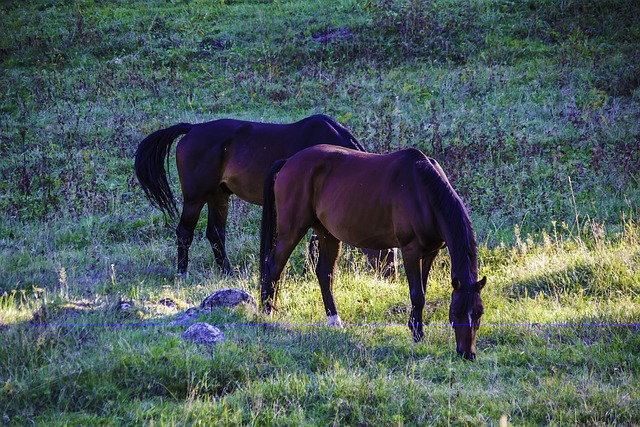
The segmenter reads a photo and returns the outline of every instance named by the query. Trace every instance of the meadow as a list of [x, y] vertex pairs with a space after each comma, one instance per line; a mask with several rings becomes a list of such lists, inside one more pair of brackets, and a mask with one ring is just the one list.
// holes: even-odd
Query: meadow
[[[636, 0], [470, 0], [303, 0], [31, 1], [0, 3], [0, 265], [0, 424], [7, 425], [334, 425], [339, 426], [638, 425], [640, 401], [640, 6]], [[228, 340], [212, 348], [185, 342], [170, 321], [220, 288], [240, 288], [258, 298], [259, 208], [232, 197], [227, 243], [234, 276], [219, 273], [204, 232], [204, 211], [192, 246], [189, 278], [176, 279], [175, 225], [147, 202], [133, 172], [133, 156], [140, 140], [155, 130], [181, 122], [197, 123], [223, 117], [288, 124], [313, 114], [328, 114], [350, 129], [369, 151], [381, 153], [414, 146], [439, 161], [469, 211], [477, 234], [480, 274], [488, 276], [476, 361], [468, 362], [456, 357], [453, 330], [447, 325], [451, 283], [447, 251], [437, 258], [427, 288], [425, 342], [415, 344], [406, 325], [411, 304], [401, 266], [398, 280], [379, 278], [357, 251], [343, 250], [334, 292], [345, 329], [327, 328], [316, 277], [304, 272], [306, 248], [301, 245], [290, 260], [280, 291], [280, 311], [271, 318], [248, 308], [216, 310], [200, 318], [223, 329]], [[175, 194], [180, 194], [175, 167], [170, 170]], [[119, 310], [121, 301], [131, 302], [133, 309]]]

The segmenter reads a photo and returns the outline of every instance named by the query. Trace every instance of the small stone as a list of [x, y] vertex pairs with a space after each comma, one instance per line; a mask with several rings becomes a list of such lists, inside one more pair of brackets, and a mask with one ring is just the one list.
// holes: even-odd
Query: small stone
[[200, 323], [196, 323], [190, 326], [182, 335], [183, 339], [194, 342], [207, 345], [214, 345], [225, 341], [226, 337], [222, 331], [210, 324], [202, 322]]
[[159, 304], [169, 308], [177, 308], [177, 305], [172, 299], [168, 298], [164, 298], [159, 301]]
[[131, 310], [133, 307], [133, 303], [126, 301], [120, 301], [118, 305], [118, 310], [123, 311]]
[[237, 289], [226, 288], [216, 292], [204, 299], [200, 308], [211, 309], [218, 307], [235, 307], [240, 304], [249, 305], [257, 309], [257, 305], [255, 299], [247, 292]]
[[168, 324], [171, 326], [182, 326], [191, 324], [198, 320], [201, 314], [199, 309], [195, 308], [190, 308], [180, 316], [175, 319]]

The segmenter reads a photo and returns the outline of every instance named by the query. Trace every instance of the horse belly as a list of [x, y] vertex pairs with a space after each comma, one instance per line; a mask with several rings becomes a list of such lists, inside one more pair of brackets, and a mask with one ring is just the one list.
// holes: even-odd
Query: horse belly
[[263, 194], [264, 182], [270, 166], [272, 162], [268, 155], [257, 156], [254, 154], [247, 156], [229, 156], [223, 170], [221, 182], [227, 189], [241, 199], [253, 204], [262, 205], [263, 201]]
[[[278, 160], [288, 158], [304, 147], [299, 144], [300, 136], [296, 133], [292, 133], [290, 126], [284, 125], [261, 126], [259, 130], [248, 129], [223, 151], [224, 164], [221, 182], [233, 193], [241, 199], [253, 204], [263, 205], [263, 196], [264, 182], [272, 164]], [[289, 145], [288, 141], [295, 141]]]
[[371, 249], [383, 249], [399, 246], [395, 233], [391, 212], [388, 206], [376, 203], [363, 205], [358, 203], [347, 203], [335, 201], [322, 212], [317, 213], [318, 219], [330, 233], [343, 242], [356, 247]]
[[264, 177], [259, 173], [256, 174], [255, 171], [239, 171], [239, 173], [226, 173], [221, 182], [226, 188], [230, 192], [234, 194], [239, 198], [249, 203], [259, 205], [263, 205], [263, 187]]

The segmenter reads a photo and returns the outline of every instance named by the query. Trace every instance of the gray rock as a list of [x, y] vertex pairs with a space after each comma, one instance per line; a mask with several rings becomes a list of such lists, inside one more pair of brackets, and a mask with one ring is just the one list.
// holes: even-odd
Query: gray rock
[[171, 326], [182, 326], [191, 324], [198, 320], [200, 316], [200, 309], [196, 308], [190, 308], [180, 316], [175, 319], [168, 324]]
[[177, 304], [172, 299], [168, 298], [163, 298], [158, 302], [159, 304], [169, 308], [173, 308], [173, 309], [177, 308]]
[[226, 339], [224, 333], [217, 328], [207, 323], [202, 322], [200, 323], [196, 323], [192, 325], [182, 334], [182, 338], [185, 340], [207, 345], [213, 345], [224, 342]]
[[134, 305], [133, 302], [124, 301], [120, 301], [117, 306], [117, 310], [122, 311], [127, 311], [133, 309]]
[[226, 288], [216, 292], [204, 299], [201, 305], [201, 308], [210, 310], [217, 307], [230, 307], [232, 308], [242, 304], [252, 307], [257, 310], [257, 305], [255, 299], [247, 292], [237, 289]]

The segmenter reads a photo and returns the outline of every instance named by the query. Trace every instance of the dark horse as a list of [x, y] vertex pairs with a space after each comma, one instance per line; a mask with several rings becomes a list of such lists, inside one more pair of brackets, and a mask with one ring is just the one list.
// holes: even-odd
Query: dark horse
[[452, 297], [450, 308], [450, 321], [454, 329], [458, 355], [474, 360], [476, 335], [483, 309], [480, 293], [486, 282], [486, 277], [478, 281], [476, 239], [468, 213], [437, 162], [413, 148], [385, 155], [365, 153], [340, 147], [321, 145], [310, 148], [274, 165], [265, 183], [261, 245], [261, 298], [264, 310], [268, 313], [274, 308], [278, 281], [291, 252], [310, 227], [314, 229], [319, 239], [319, 258], [316, 271], [329, 324], [342, 326], [332, 295], [333, 272], [342, 242], [355, 246], [377, 249], [398, 246], [401, 250], [409, 286], [412, 309], [408, 325], [416, 342], [423, 339], [423, 312], [427, 279], [432, 263], [441, 248], [448, 246], [451, 259]]
[[[168, 182], [165, 166], [173, 141], [180, 135], [185, 135], [178, 144], [176, 150], [176, 161], [184, 202], [176, 232], [178, 248], [178, 275], [186, 274], [188, 264], [188, 252], [202, 208], [208, 204], [208, 221], [206, 235], [211, 244], [216, 262], [224, 272], [231, 273], [231, 267], [225, 250], [226, 228], [230, 195], [235, 194], [241, 199], [254, 204], [262, 204], [264, 181], [271, 165], [277, 160], [287, 158], [301, 150], [319, 144], [337, 145], [361, 151], [365, 150], [349, 131], [329, 117], [322, 115], [316, 115], [291, 124], [270, 124], [226, 119], [197, 124], [182, 123], [152, 133], [140, 143], [135, 156], [135, 173], [145, 193], [151, 202], [173, 219], [177, 216], [177, 206]], [[378, 253], [367, 256], [375, 258]]]

